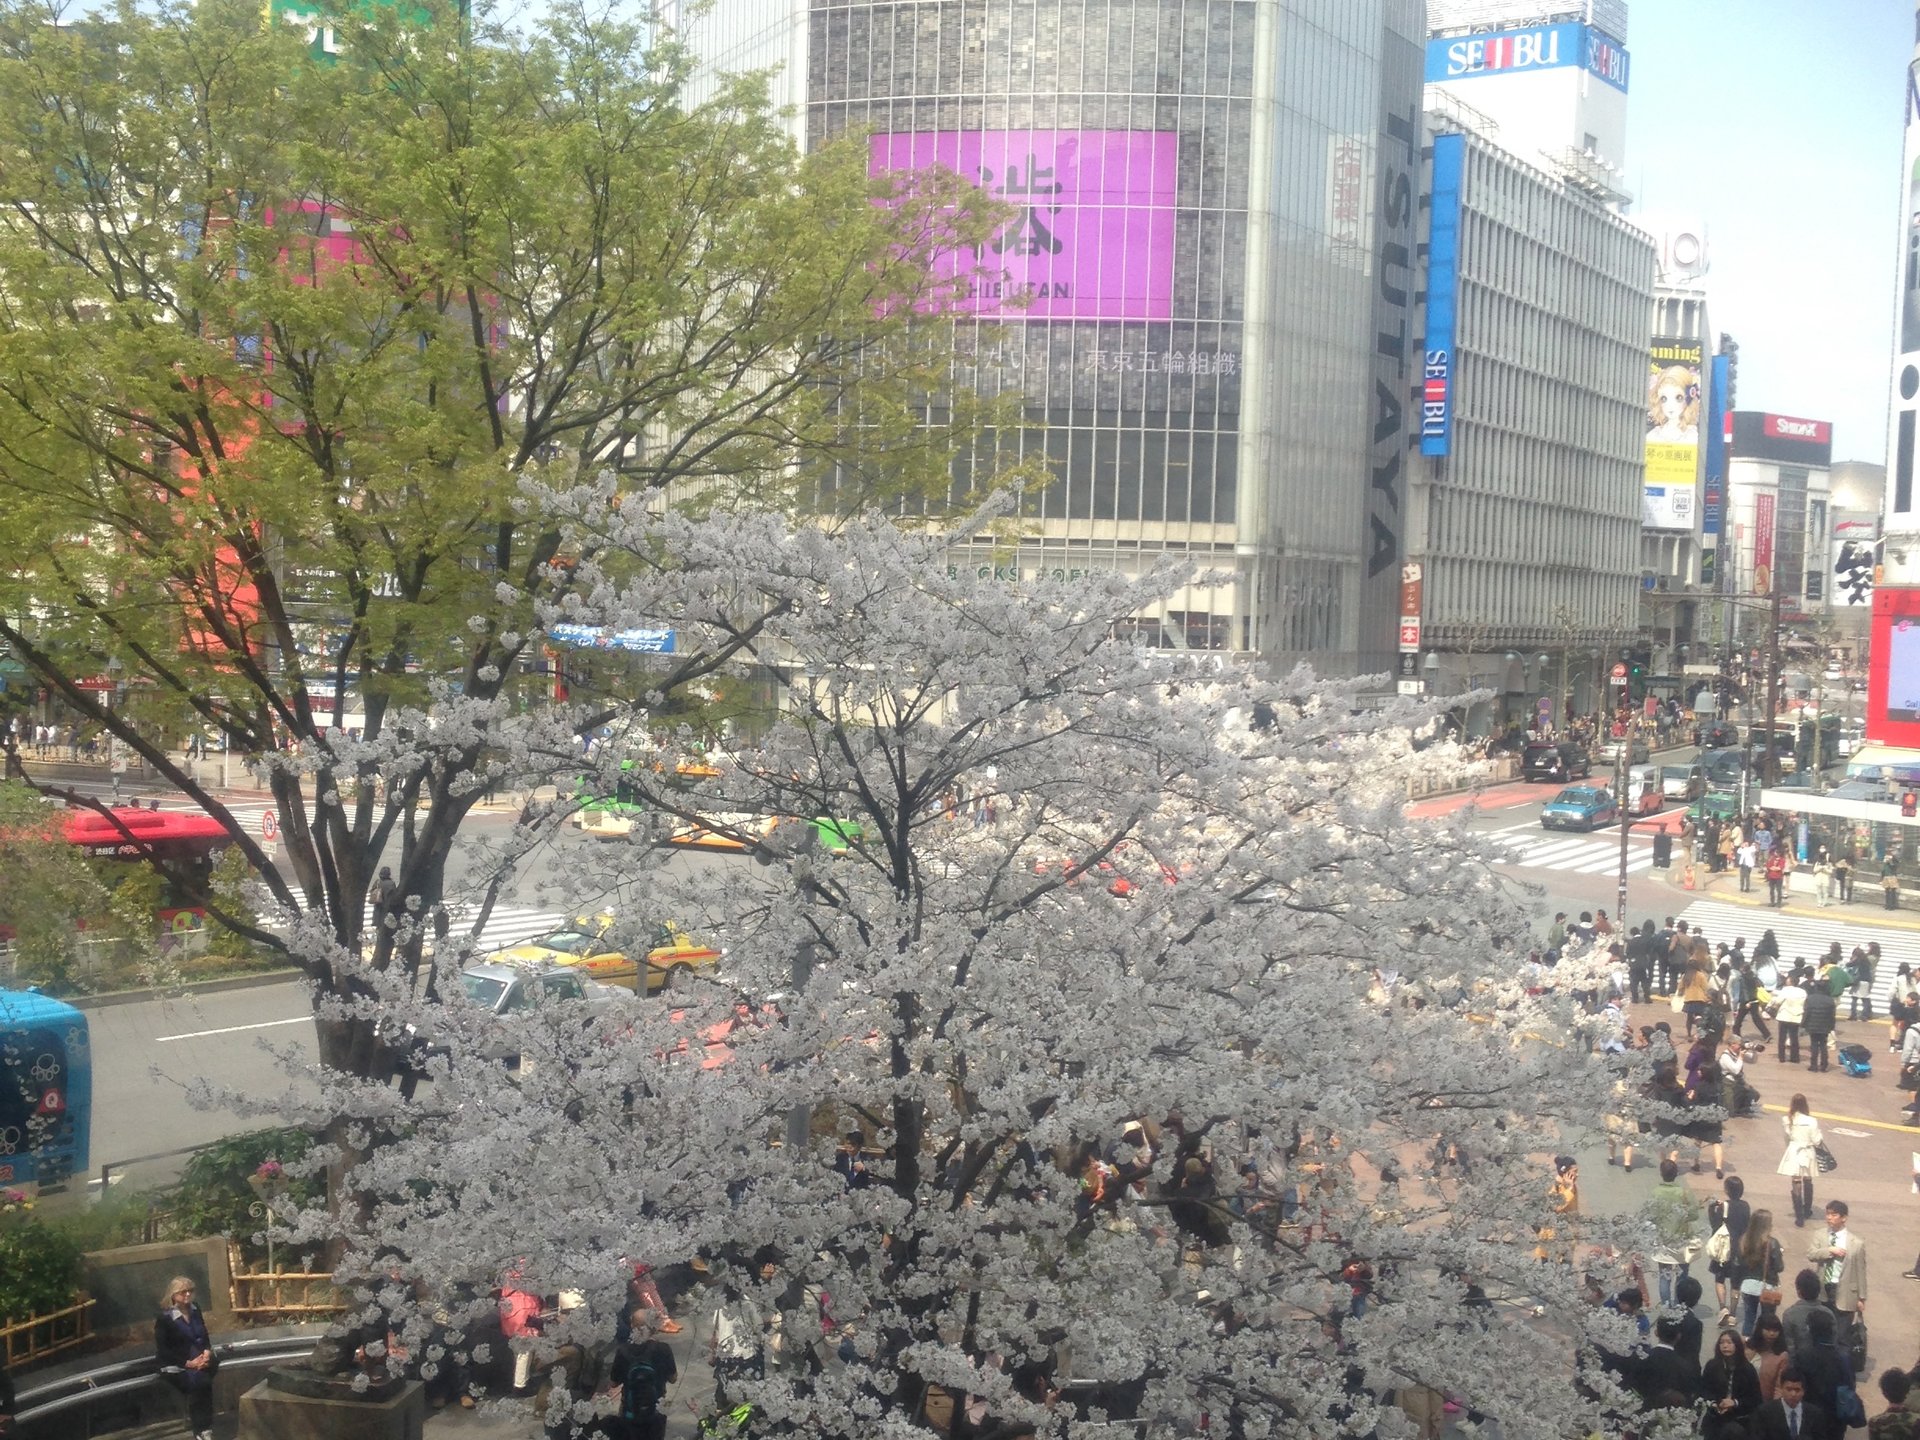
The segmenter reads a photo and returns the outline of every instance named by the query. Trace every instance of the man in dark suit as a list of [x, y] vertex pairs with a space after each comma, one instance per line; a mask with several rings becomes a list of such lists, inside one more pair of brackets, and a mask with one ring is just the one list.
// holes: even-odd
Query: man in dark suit
[[1780, 1375], [1776, 1389], [1776, 1398], [1766, 1403], [1755, 1413], [1751, 1432], [1756, 1440], [1833, 1440], [1835, 1433], [1826, 1413], [1806, 1400], [1805, 1377], [1791, 1363]]
[[1696, 1398], [1699, 1387], [1699, 1372], [1677, 1348], [1680, 1335], [1679, 1323], [1673, 1316], [1662, 1316], [1655, 1325], [1655, 1343], [1639, 1360], [1633, 1371], [1633, 1388], [1649, 1409], [1686, 1408]]

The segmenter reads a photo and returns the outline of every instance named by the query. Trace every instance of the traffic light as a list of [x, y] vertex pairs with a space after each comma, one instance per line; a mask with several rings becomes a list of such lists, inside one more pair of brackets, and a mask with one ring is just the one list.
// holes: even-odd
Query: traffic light
[[1913, 818], [1920, 809], [1920, 797], [1916, 797], [1915, 792], [1910, 789], [1903, 791], [1900, 802], [1902, 817]]
[[1840, 589], [1846, 593], [1847, 603], [1854, 605], [1867, 603], [1873, 584], [1874, 557], [1870, 547], [1848, 541], [1843, 543], [1834, 567]]

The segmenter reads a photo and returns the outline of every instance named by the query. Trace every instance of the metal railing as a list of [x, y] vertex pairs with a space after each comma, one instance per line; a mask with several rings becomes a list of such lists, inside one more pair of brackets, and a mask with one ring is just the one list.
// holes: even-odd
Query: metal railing
[[[110, 1364], [21, 1389], [17, 1398], [16, 1424], [24, 1431], [56, 1416], [65, 1417], [59, 1434], [92, 1434], [91, 1426], [77, 1423], [84, 1411], [134, 1396], [162, 1379], [162, 1367], [153, 1356]], [[223, 1369], [266, 1366], [304, 1357], [312, 1352], [315, 1341], [311, 1335], [238, 1340], [214, 1345]]]

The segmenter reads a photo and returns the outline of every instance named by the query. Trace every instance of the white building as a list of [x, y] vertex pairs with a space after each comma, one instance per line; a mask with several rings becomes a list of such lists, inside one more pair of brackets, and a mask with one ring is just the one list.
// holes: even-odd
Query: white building
[[1486, 687], [1498, 696], [1465, 717], [1470, 731], [1483, 732], [1542, 713], [1589, 712], [1605, 702], [1607, 675], [1639, 630], [1648, 325], [1655, 270], [1655, 241], [1616, 212], [1627, 77], [1624, 6], [1434, 2], [1426, 64], [1430, 158], [1423, 473], [1411, 496], [1412, 535], [1424, 569], [1422, 676], [1442, 695]]
[[1765, 634], [1766, 616], [1760, 605], [1778, 589], [1783, 622], [1818, 621], [1826, 618], [1834, 578], [1830, 481], [1832, 434], [1830, 422], [1764, 412], [1735, 410], [1728, 459], [1727, 545], [1722, 553], [1728, 568], [1729, 593], [1750, 602], [1734, 609], [1734, 636], [1751, 647]]

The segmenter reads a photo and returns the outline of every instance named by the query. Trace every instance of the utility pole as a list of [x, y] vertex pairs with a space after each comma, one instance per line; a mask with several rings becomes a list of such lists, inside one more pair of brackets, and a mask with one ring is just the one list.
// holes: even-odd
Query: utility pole
[[1771, 579], [1767, 660], [1767, 677], [1766, 756], [1762, 773], [1764, 785], [1778, 785], [1778, 759], [1776, 749], [1776, 734], [1780, 677], [1779, 635], [1781, 620], [1782, 599], [1776, 570]]
[[1628, 798], [1627, 781], [1631, 771], [1631, 754], [1637, 721], [1629, 720], [1626, 735], [1621, 744], [1617, 772], [1617, 794], [1622, 809], [1617, 879], [1616, 922], [1617, 933], [1624, 937], [1627, 931], [1627, 888], [1630, 834], [1634, 818], [1626, 809]]

